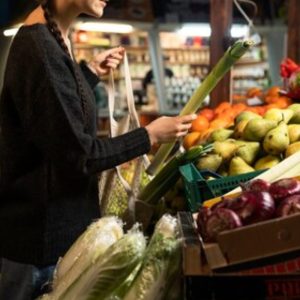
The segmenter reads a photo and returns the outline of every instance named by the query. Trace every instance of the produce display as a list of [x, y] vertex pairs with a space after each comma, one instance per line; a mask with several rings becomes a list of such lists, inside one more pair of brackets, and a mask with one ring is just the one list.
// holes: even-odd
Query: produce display
[[232, 105], [226, 102], [221, 103], [215, 110], [205, 108], [199, 112], [198, 118], [193, 123], [192, 130], [184, 139], [183, 145], [187, 149], [195, 145], [200, 144], [213, 143], [214, 151], [210, 154], [200, 159], [197, 165], [198, 169], [208, 169], [216, 172], [224, 176], [233, 176], [258, 170], [265, 170], [273, 167], [296, 152], [300, 150], [300, 104], [296, 103], [293, 105], [290, 99], [279, 94], [280, 90], [273, 87], [264, 94], [259, 96], [270, 101], [270, 96], [281, 102], [254, 107], [249, 107], [241, 103]]
[[153, 234], [148, 245], [144, 235], [136, 224], [127, 233], [123, 233], [122, 222], [114, 217], [104, 217], [91, 225], [78, 239], [63, 258], [57, 264], [53, 286], [53, 290], [50, 294], [46, 294], [40, 299], [58, 300], [62, 299], [66, 300], [103, 299], [109, 300], [136, 299], [142, 300], [151, 299], [164, 299], [172, 288], [173, 282], [180, 270], [180, 242], [178, 238], [178, 226], [176, 218], [165, 214], [157, 223]]
[[243, 226], [279, 217], [284, 217], [291, 214], [300, 213], [300, 181], [295, 178], [284, 178], [271, 183], [261, 179], [252, 180], [245, 184], [241, 184], [242, 192], [236, 196], [230, 197], [222, 196], [222, 200], [211, 207], [201, 207], [198, 212], [197, 221], [198, 230], [205, 242], [216, 242], [219, 233], [226, 230], [231, 230]]

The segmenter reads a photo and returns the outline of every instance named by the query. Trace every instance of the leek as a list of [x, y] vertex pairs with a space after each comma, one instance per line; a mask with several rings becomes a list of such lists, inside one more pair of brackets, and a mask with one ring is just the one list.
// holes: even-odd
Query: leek
[[174, 157], [167, 163], [162, 167], [155, 177], [141, 190], [138, 196], [139, 200], [146, 202], [149, 204], [155, 205], [176, 183], [180, 177], [179, 167], [184, 164], [194, 162], [198, 160], [202, 156], [208, 153], [213, 149], [213, 145], [211, 144], [204, 146], [200, 145], [192, 147], [189, 150]]
[[[246, 40], [244, 41], [238, 41], [226, 51], [224, 55], [198, 88], [184, 107], [180, 113], [180, 117], [181, 116], [189, 114], [194, 113], [201, 107], [202, 103], [209, 93], [214, 89], [217, 84], [229, 70], [236, 61], [245, 54], [245, 53], [250, 47], [254, 45], [254, 42], [250, 40]], [[148, 174], [152, 175], [156, 174], [159, 169], [170, 153], [176, 143], [174, 142], [162, 145], [158, 150], [153, 160], [147, 170]]]

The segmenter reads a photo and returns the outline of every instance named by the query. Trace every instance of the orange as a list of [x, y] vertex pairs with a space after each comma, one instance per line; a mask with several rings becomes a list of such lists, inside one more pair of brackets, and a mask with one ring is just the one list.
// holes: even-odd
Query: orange
[[192, 123], [191, 131], [196, 131], [200, 132], [206, 130], [209, 126], [209, 122], [207, 118], [200, 114]]
[[201, 137], [201, 133], [196, 131], [192, 132], [191, 132], [186, 135], [185, 136], [183, 140], [183, 147], [187, 150], [193, 146], [197, 144], [198, 141]]
[[200, 115], [205, 116], [208, 121], [212, 121], [215, 115], [214, 111], [213, 110], [208, 108], [205, 108], [200, 111]]
[[231, 104], [228, 102], [224, 101], [220, 103], [215, 109], [215, 113], [218, 114], [222, 113], [225, 109], [227, 109], [231, 107]]
[[278, 86], [274, 86], [270, 88], [267, 90], [267, 96], [279, 96], [279, 95], [281, 88]]
[[226, 128], [230, 125], [231, 121], [225, 118], [217, 118], [213, 120], [210, 124], [210, 128], [215, 129]]

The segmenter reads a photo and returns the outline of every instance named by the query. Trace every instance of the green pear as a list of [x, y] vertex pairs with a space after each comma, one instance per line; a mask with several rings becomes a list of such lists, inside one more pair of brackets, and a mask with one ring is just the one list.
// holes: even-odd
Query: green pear
[[235, 124], [237, 124], [241, 121], [243, 120], [260, 119], [263, 117], [253, 112], [249, 111], [244, 111], [240, 113], [236, 116], [235, 120]]
[[233, 136], [234, 138], [238, 139], [242, 138], [244, 130], [246, 126], [249, 121], [250, 120], [243, 120], [241, 121], [237, 124], [235, 126]]
[[199, 170], [208, 169], [212, 171], [217, 171], [217, 170], [220, 166], [223, 160], [220, 154], [208, 154], [208, 155], [201, 157], [196, 165]]
[[288, 146], [285, 153], [285, 157], [291, 156], [293, 154], [299, 151], [300, 149], [300, 141], [293, 143]]
[[276, 127], [278, 123], [277, 122], [273, 120], [261, 119], [254, 119], [249, 121], [244, 130], [243, 135], [243, 139], [250, 141], [259, 141], [263, 140], [268, 131]]
[[267, 169], [271, 168], [276, 165], [281, 161], [280, 158], [280, 157], [272, 155], [267, 155], [257, 160], [254, 166], [255, 170], [260, 170]]
[[217, 129], [212, 132], [210, 136], [209, 141], [213, 142], [216, 141], [224, 141], [230, 137], [231, 137], [234, 131], [230, 129], [220, 128], [222, 129]]
[[222, 159], [226, 161], [231, 159], [235, 152], [238, 147], [239, 146], [235, 144], [235, 141], [229, 141], [227, 140], [222, 142], [218, 141], [214, 142], [214, 152], [222, 157]]
[[265, 113], [264, 118], [264, 119], [276, 121], [278, 122], [283, 121], [286, 123], [288, 123], [292, 118], [294, 114], [294, 111], [290, 109], [283, 109], [275, 108], [271, 108]]
[[291, 124], [300, 124], [300, 109], [299, 111], [295, 111], [293, 116], [290, 121]]
[[290, 143], [293, 143], [299, 140], [300, 140], [300, 124], [291, 124], [289, 125], [288, 126], [288, 131], [289, 135]]
[[239, 146], [235, 153], [235, 155], [241, 157], [247, 164], [252, 165], [255, 160], [260, 149], [260, 143], [258, 142], [252, 142], [240, 140], [237, 140], [236, 143]]
[[255, 171], [254, 168], [253, 168], [245, 162], [242, 158], [238, 156], [234, 156], [231, 160], [230, 162], [229, 169], [229, 175], [232, 176], [251, 172]]
[[287, 124], [283, 121], [281, 121], [278, 126], [270, 130], [266, 135], [263, 141], [263, 147], [266, 152], [270, 154], [277, 155], [283, 152], [287, 149], [288, 146], [290, 141], [289, 140], [288, 128]]
[[293, 110], [294, 112], [294, 113], [298, 111], [300, 111], [300, 104], [299, 103], [295, 103], [290, 105], [286, 108]]

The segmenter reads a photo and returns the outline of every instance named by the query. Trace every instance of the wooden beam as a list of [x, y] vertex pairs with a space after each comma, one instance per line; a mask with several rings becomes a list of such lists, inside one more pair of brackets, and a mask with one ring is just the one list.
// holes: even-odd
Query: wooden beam
[[288, 5], [288, 39], [287, 52], [287, 56], [292, 59], [298, 63], [300, 63], [300, 16], [299, 18], [300, 1], [298, 0], [289, 0]]
[[[216, 65], [216, 64], [223, 55], [226, 50], [230, 45], [230, 37], [231, 39], [230, 31], [232, 20], [233, 0], [210, 0], [210, 22], [211, 28], [210, 51], [210, 68]], [[210, 95], [210, 105], [212, 108], [217, 106], [219, 102], [225, 101], [229, 101], [231, 94], [231, 76], [230, 71], [219, 83]]]

